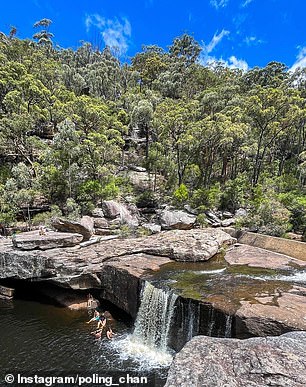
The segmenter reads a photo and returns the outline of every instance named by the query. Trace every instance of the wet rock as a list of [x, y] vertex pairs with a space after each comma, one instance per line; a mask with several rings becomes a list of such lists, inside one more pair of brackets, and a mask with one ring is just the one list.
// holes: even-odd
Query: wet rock
[[[60, 306], [65, 307], [71, 310], [89, 310], [88, 303], [88, 293], [80, 293], [66, 289], [63, 293], [63, 290], [57, 287], [53, 286], [48, 286], [48, 284], [39, 289], [40, 294], [44, 295], [44, 296], [60, 305]], [[93, 298], [92, 303], [95, 307], [99, 307], [99, 301]]]
[[32, 231], [19, 234], [17, 234], [14, 241], [14, 246], [21, 250], [34, 250], [36, 249], [45, 250], [64, 247], [69, 247], [77, 245], [83, 240], [83, 236], [79, 234], [75, 233], [64, 233], [49, 231], [44, 235], [39, 235], [39, 231]]
[[136, 318], [139, 302], [139, 295], [141, 287], [141, 278], [149, 271], [154, 271], [159, 270], [160, 266], [171, 261], [169, 258], [142, 254], [138, 254], [134, 255], [129, 255], [105, 264], [98, 275], [101, 280], [101, 290], [100, 297], [113, 303], [129, 314], [134, 318]]
[[251, 301], [241, 301], [241, 306], [236, 313], [236, 334], [240, 337], [249, 337], [250, 334], [256, 336], [279, 335], [285, 332], [296, 330], [306, 330], [305, 303], [306, 288], [294, 286], [286, 292], [279, 291], [272, 295], [260, 294]]
[[288, 255], [301, 260], [306, 260], [306, 245], [305, 243], [293, 240], [254, 233], [243, 231], [239, 231], [238, 236], [239, 242], [248, 245], [264, 249], [283, 254]]
[[306, 373], [306, 332], [291, 332], [278, 337], [252, 338], [245, 340], [216, 338], [204, 336], [194, 337], [176, 356], [170, 368], [167, 380], [166, 387], [190, 387], [194, 386], [209, 387], [225, 386], [230, 387], [244, 386], [253, 387], [275, 386], [284, 387], [305, 387]]
[[183, 211], [166, 209], [160, 212], [160, 221], [162, 229], [165, 230], [177, 229], [182, 230], [188, 230], [192, 229], [196, 221], [196, 216], [194, 215], [189, 214]]
[[226, 252], [225, 259], [230, 265], [247, 265], [251, 267], [258, 267], [274, 269], [287, 269], [294, 266], [299, 267], [306, 267], [306, 261], [299, 260], [291, 257], [287, 255], [277, 253], [267, 250], [247, 245], [241, 244], [233, 247]]
[[82, 248], [78, 245], [73, 247], [64, 249], [56, 248], [45, 251], [34, 250], [30, 251], [15, 250], [9, 240], [0, 241], [0, 278], [18, 278], [22, 279], [29, 278], [52, 277], [53, 282], [61, 286], [83, 289], [100, 287], [100, 281], [96, 276], [102, 269], [104, 263], [119, 260], [128, 255], [135, 256], [142, 253], [160, 257], [160, 261], [165, 257], [173, 260], [194, 262], [207, 260], [216, 254], [223, 245], [235, 243], [235, 239], [220, 230], [206, 229], [196, 229], [188, 231], [173, 230], [146, 237], [126, 239], [108, 240]]
[[11, 300], [13, 298], [15, 290], [12, 288], [5, 287], [0, 285], [0, 299], [4, 299]]
[[83, 241], [89, 240], [92, 235], [93, 235], [94, 231], [94, 222], [92, 218], [88, 216], [84, 216], [78, 221], [74, 221], [62, 218], [57, 218], [53, 219], [52, 224], [52, 225], [57, 231], [77, 233], [83, 235]]

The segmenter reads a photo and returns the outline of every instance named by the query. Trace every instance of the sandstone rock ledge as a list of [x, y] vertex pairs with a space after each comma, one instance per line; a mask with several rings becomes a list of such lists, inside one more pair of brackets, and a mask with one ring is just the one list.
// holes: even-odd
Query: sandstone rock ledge
[[230, 265], [246, 265], [252, 267], [257, 267], [273, 269], [288, 269], [294, 267], [306, 268], [306, 261], [290, 257], [290, 256], [274, 252], [260, 248], [247, 245], [235, 245], [226, 252], [225, 259]]
[[279, 291], [272, 295], [263, 294], [259, 294], [252, 302], [244, 300], [240, 301], [241, 306], [236, 313], [236, 334], [243, 338], [246, 332], [247, 337], [251, 334], [255, 336], [279, 335], [285, 332], [301, 330], [306, 330], [306, 317], [305, 313], [306, 305], [306, 287], [294, 286], [285, 292]]
[[236, 387], [240, 386], [255, 387], [273, 386], [284, 387], [304, 387], [306, 380], [306, 332], [291, 332], [277, 337], [253, 338], [245, 340], [216, 338], [201, 336], [194, 337], [176, 356], [169, 371], [166, 387], [192, 387], [196, 386], [207, 387]]
[[[27, 232], [16, 236], [16, 247], [14, 248], [9, 240], [0, 240], [0, 278], [10, 278], [25, 279], [45, 277], [44, 278], [52, 277], [53, 282], [59, 285], [76, 289], [101, 288], [101, 283], [96, 275], [104, 271], [105, 266], [129, 256], [133, 257], [132, 261], [136, 261], [136, 255], [141, 254], [154, 257], [159, 266], [165, 263], [165, 258], [180, 261], [189, 261], [194, 262], [207, 260], [219, 252], [222, 246], [234, 243], [235, 239], [220, 230], [208, 229], [183, 231], [175, 230], [161, 233], [148, 237], [125, 239], [109, 240], [83, 247], [79, 245], [63, 249], [58, 243], [52, 248], [47, 249], [43, 245], [45, 236], [33, 235]], [[144, 260], [144, 267], [147, 267], [147, 260]], [[69, 233], [62, 233], [63, 235], [68, 237]], [[59, 233], [52, 233], [56, 235], [62, 235]], [[48, 233], [48, 239], [52, 234]], [[72, 234], [79, 238], [78, 234]]]
[[58, 232], [48, 231], [45, 235], [41, 235], [36, 231], [31, 231], [16, 235], [14, 243], [15, 247], [21, 250], [33, 250], [37, 249], [44, 250], [67, 247], [72, 247], [78, 244], [83, 240], [83, 235], [76, 233]]

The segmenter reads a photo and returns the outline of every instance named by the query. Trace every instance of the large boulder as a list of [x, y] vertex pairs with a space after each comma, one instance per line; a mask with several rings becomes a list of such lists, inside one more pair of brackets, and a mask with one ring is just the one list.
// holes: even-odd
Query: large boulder
[[252, 267], [259, 267], [273, 269], [288, 269], [293, 266], [300, 267], [306, 267], [306, 261], [299, 260], [291, 257], [287, 255], [281, 254], [260, 248], [242, 244], [240, 245], [236, 245], [228, 250], [225, 256], [225, 260], [231, 265], [246, 265]]
[[105, 229], [109, 228], [109, 224], [107, 220], [103, 217], [97, 217], [95, 218], [94, 219], [94, 225], [95, 229], [97, 228], [101, 229]]
[[208, 387], [226, 386], [231, 387], [245, 386], [252, 387], [276, 386], [281, 387], [304, 387], [306, 379], [306, 332], [291, 332], [278, 337], [253, 338], [245, 340], [217, 338], [202, 336], [194, 337], [176, 356], [170, 368], [165, 387], [191, 387], [195, 386]]
[[89, 240], [90, 238], [94, 233], [94, 223], [92, 218], [88, 216], [84, 216], [78, 221], [74, 221], [62, 218], [54, 218], [52, 222], [52, 226], [58, 231], [65, 232], [77, 233], [83, 235], [83, 241]]
[[297, 330], [306, 330], [306, 321], [305, 312], [306, 306], [305, 302], [306, 288], [304, 287], [293, 286], [292, 288], [284, 292], [278, 290], [273, 294], [262, 293], [258, 292], [257, 296], [252, 300], [240, 300], [241, 307], [236, 311], [236, 334], [240, 337], [249, 337], [250, 334], [255, 336], [278, 335], [288, 331]]
[[161, 226], [163, 230], [169, 230], [173, 229], [186, 230], [192, 229], [196, 221], [196, 216], [181, 210], [175, 210], [165, 209], [161, 211], [160, 216], [160, 220]]
[[156, 234], [148, 237], [134, 238], [121, 240], [117, 240], [115, 244], [111, 241], [99, 245], [95, 248], [99, 251], [99, 256], [101, 260], [105, 260], [109, 257], [117, 257], [130, 254], [144, 253], [156, 256], [163, 256], [178, 261], [187, 261], [191, 262], [204, 261], [208, 260], [219, 252], [222, 246], [233, 244], [237, 240], [219, 229], [206, 228], [208, 229], [196, 229], [183, 231], [181, 230], [173, 230]]
[[111, 200], [109, 201], [104, 201], [102, 207], [106, 218], [111, 218], [109, 219], [117, 220], [121, 224], [126, 224], [132, 227], [137, 227], [139, 223], [138, 218], [137, 220], [137, 215], [134, 210], [132, 214], [131, 212], [124, 204]]
[[79, 244], [83, 240], [83, 236], [79, 234], [75, 233], [64, 233], [49, 231], [44, 234], [46, 235], [40, 235], [39, 231], [24, 232], [26, 233], [17, 234], [13, 241], [14, 247], [15, 247], [21, 250], [34, 250], [38, 249], [43, 250], [66, 247], [71, 247]]

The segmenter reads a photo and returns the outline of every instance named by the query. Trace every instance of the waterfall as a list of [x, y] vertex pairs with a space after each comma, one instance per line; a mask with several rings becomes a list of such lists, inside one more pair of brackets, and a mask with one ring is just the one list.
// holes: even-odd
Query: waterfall
[[224, 336], [225, 338], [229, 338], [231, 337], [232, 325], [232, 315], [228, 315], [226, 316], [225, 329]]
[[112, 341], [112, 346], [118, 353], [122, 360], [132, 359], [138, 362], [140, 369], [161, 368], [159, 367], [169, 366], [172, 360], [172, 352], [168, 347], [168, 339], [170, 335], [171, 322], [175, 308], [175, 304], [177, 296], [171, 292], [166, 291], [155, 287], [149, 282], [145, 282], [142, 294], [140, 307], [135, 322], [135, 328], [133, 333], [123, 337], [119, 337]]
[[163, 351], [167, 351], [168, 336], [170, 328], [172, 316], [174, 311], [174, 306], [177, 296], [174, 294], [155, 287], [151, 283], [146, 282], [143, 290], [141, 304], [137, 315], [133, 337], [150, 347], [155, 347]]
[[215, 311], [212, 305], [209, 310], [208, 322], [207, 331], [207, 336], [212, 336], [213, 330], [215, 326]]
[[188, 303], [187, 314], [188, 320], [187, 341], [191, 340], [194, 336], [198, 334], [199, 328], [199, 327], [200, 305], [197, 303], [193, 303], [191, 299], [189, 299]]

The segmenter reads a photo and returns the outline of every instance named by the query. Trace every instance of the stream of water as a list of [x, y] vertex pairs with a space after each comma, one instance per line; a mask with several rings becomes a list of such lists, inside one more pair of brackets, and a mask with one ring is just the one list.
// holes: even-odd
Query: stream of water
[[[243, 267], [229, 267], [224, 260], [218, 258], [205, 263], [193, 264], [173, 263], [166, 265], [145, 284], [142, 293], [141, 303], [135, 324], [134, 330], [122, 322], [117, 322], [114, 328], [116, 334], [112, 340], [108, 340], [105, 336], [100, 340], [95, 339], [89, 332], [95, 328], [95, 324], [89, 326], [86, 322], [90, 317], [87, 311], [72, 311], [67, 309], [28, 300], [0, 301], [0, 373], [11, 371], [26, 372], [37, 371], [44, 372], [107, 372], [138, 372], [140, 376], [147, 375], [155, 383], [147, 385], [160, 386], [164, 385], [169, 367], [174, 354], [169, 347], [172, 319], [181, 318], [179, 327], [183, 330], [175, 333], [182, 336], [182, 345], [199, 331], [199, 305], [192, 300], [224, 301], [226, 307], [235, 309], [241, 299], [247, 299], [261, 292], [274, 294], [276, 290], [291, 288], [293, 284], [306, 284], [306, 270], [297, 270], [280, 271]], [[214, 308], [208, 309], [206, 334], [227, 337], [231, 337], [232, 317], [231, 309], [223, 318], [223, 326], [218, 326]], [[180, 304], [181, 309], [177, 309], [179, 300], [176, 295], [183, 295], [187, 300], [184, 304]]]
[[165, 383], [169, 362], [162, 362], [163, 356], [155, 358], [153, 362], [142, 356], [141, 360], [131, 353], [127, 356], [126, 349], [120, 343], [130, 337], [132, 332], [123, 322], [116, 322], [114, 329], [116, 336], [110, 341], [105, 337], [100, 340], [95, 339], [90, 333], [95, 327], [95, 322], [90, 326], [85, 323], [90, 317], [87, 311], [73, 311], [58, 307], [25, 300], [0, 301], [0, 374], [13, 371], [24, 372], [60, 372], [83, 373], [134, 372], [154, 379], [154, 386], [161, 386]]

